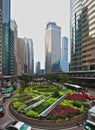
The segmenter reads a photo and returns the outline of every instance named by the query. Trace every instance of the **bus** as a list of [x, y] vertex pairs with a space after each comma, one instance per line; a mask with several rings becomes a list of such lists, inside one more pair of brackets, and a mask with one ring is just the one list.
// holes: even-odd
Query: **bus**
[[78, 92], [82, 92], [83, 88], [81, 86], [73, 84], [64, 83], [64, 86], [68, 89], [74, 90], [74, 91]]

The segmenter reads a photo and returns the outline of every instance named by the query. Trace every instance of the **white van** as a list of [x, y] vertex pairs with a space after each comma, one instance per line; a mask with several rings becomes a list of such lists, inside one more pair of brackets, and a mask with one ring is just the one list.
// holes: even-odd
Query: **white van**
[[32, 130], [31, 126], [30, 126], [27, 124], [23, 122], [19, 121], [13, 121], [9, 123], [5, 126], [5, 129], [8, 130]]
[[88, 112], [88, 120], [87, 118], [86, 122], [84, 126], [84, 130], [95, 130], [95, 106], [91, 108]]

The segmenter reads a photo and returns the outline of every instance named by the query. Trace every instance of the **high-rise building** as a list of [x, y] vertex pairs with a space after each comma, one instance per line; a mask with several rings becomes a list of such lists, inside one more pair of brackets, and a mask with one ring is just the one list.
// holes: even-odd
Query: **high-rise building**
[[25, 38], [24, 37], [25, 45], [25, 49], [24, 50], [25, 54], [24, 52], [25, 56], [25, 64], [24, 62], [25, 69], [27, 66], [27, 71], [29, 72], [26, 72], [30, 75], [33, 75], [34, 73], [34, 54], [33, 47], [33, 43], [32, 39], [28, 38], [29, 39]]
[[25, 46], [24, 48], [25, 44], [23, 38], [18, 38], [17, 48], [18, 52], [18, 75], [24, 74], [24, 61], [25, 59], [24, 54], [24, 50]]
[[62, 40], [62, 44], [61, 55], [61, 59], [67, 61], [68, 61], [68, 38], [67, 37], [63, 37]]
[[32, 39], [22, 38], [18, 38], [18, 54], [19, 64], [20, 62], [19, 66], [21, 64], [21, 74], [33, 75], [34, 73], [34, 54], [33, 47], [33, 43]]
[[0, 74], [2, 74], [2, 0], [0, 0]]
[[17, 41], [18, 33], [17, 28], [18, 28], [16, 23], [15, 20], [11, 20], [10, 27], [10, 40], [9, 49], [10, 47], [9, 56], [9, 62], [10, 68], [9, 66], [10, 71], [10, 75], [17, 75], [17, 66], [18, 62], [17, 51]]
[[81, 43], [82, 45], [81, 39], [82, 41], [81, 36], [81, 21], [82, 7], [82, 0], [71, 0], [71, 11], [72, 9], [71, 18], [71, 70], [74, 71], [80, 71], [81, 69], [81, 60], [82, 54], [81, 49], [82, 49], [81, 45], [82, 47]]
[[29, 58], [29, 65], [28, 63], [29, 69], [28, 75], [29, 73], [29, 75], [33, 75], [34, 73], [34, 54], [33, 43], [32, 39], [27, 39], [28, 44], [29, 48], [29, 55], [28, 60]]
[[95, 70], [95, 0], [83, 0], [82, 5], [82, 13], [81, 17], [82, 21], [82, 26], [81, 24], [82, 28], [82, 65], [81, 63], [82, 70], [86, 70], [87, 71], [91, 70]]
[[9, 50], [10, 50], [9, 46], [10, 38], [10, 0], [2, 0], [2, 72], [4, 75], [8, 75], [9, 73]]
[[72, 0], [71, 3], [71, 12], [72, 10], [71, 17], [71, 70], [74, 71], [86, 71], [95, 70], [95, 1], [93, 0]]
[[69, 62], [65, 60], [60, 60], [58, 61], [52, 65], [51, 70], [53, 72], [69, 72]]
[[41, 74], [41, 66], [39, 60], [36, 64], [36, 74], [39, 75]]
[[45, 43], [46, 47], [46, 54], [45, 65], [45, 69], [46, 73], [50, 73], [51, 72], [51, 68], [52, 64], [53, 64], [59, 60], [61, 59], [61, 28], [58, 26], [57, 26], [55, 22], [49, 22], [46, 27]]

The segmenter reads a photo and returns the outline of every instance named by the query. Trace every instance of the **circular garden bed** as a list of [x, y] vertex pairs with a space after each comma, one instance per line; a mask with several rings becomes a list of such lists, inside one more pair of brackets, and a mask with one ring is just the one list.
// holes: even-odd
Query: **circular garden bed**
[[[37, 119], [43, 121], [52, 121], [57, 123], [62, 122], [74, 120], [80, 118], [81, 114], [82, 116], [84, 115], [88, 112], [87, 111], [90, 107], [89, 103], [87, 101], [83, 95], [75, 92], [71, 90], [63, 90], [63, 89], [53, 85], [45, 86], [47, 85], [40, 86], [34, 85], [36, 86], [30, 86], [26, 88], [19, 88], [19, 89], [15, 94], [12, 100], [12, 106], [15, 111], [19, 114], [23, 116], [28, 117], [32, 119]], [[62, 95], [67, 94], [65, 98], [52, 109], [46, 117], [43, 117], [39, 115], [44, 111], [60, 98]], [[33, 108], [26, 111], [23, 110], [25, 110], [34, 104], [44, 99], [49, 96], [51, 96], [48, 98], [40, 104]]]

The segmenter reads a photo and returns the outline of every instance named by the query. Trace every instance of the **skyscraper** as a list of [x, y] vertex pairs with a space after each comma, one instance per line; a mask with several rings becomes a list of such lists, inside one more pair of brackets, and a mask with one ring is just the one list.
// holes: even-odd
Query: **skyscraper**
[[4, 75], [8, 75], [9, 73], [9, 51], [10, 47], [9, 49], [10, 35], [10, 0], [2, 0], [2, 72]]
[[82, 19], [82, 62], [81, 67], [82, 65], [82, 70], [90, 71], [91, 70], [95, 70], [95, 0], [83, 0], [82, 5], [82, 17], [81, 15]]
[[77, 71], [81, 70], [81, 55], [82, 57], [81, 53], [82, 55], [81, 50], [82, 49], [81, 46], [82, 42], [80, 41], [82, 40], [81, 37], [81, 21], [82, 7], [82, 0], [72, 0], [71, 3], [72, 4], [71, 7], [72, 11], [71, 16], [72, 14], [71, 19], [71, 69], [72, 71], [76, 71], [77, 69]]
[[41, 74], [41, 66], [39, 60], [36, 64], [36, 74], [39, 75]]
[[24, 38], [18, 38], [18, 55], [19, 63], [21, 63], [21, 73], [29, 75], [33, 75], [34, 73], [34, 54], [33, 47], [33, 43], [32, 39], [28, 38], [30, 39]]
[[24, 38], [25, 45], [24, 52], [25, 56], [25, 59], [24, 64], [26, 68], [27, 66], [28, 72], [29, 75], [33, 75], [34, 73], [34, 56], [33, 43], [32, 39], [28, 38]]
[[18, 33], [17, 28], [18, 28], [16, 23], [15, 20], [11, 20], [10, 25], [10, 40], [9, 49], [10, 47], [9, 51], [10, 49], [9, 54], [9, 65], [10, 75], [17, 75], [17, 63], [18, 65], [17, 61], [18, 63], [17, 50], [17, 41]]
[[72, 0], [71, 3], [71, 12], [72, 10], [71, 17], [71, 70], [74, 71], [86, 71], [95, 70], [95, 1], [93, 0]]
[[51, 72], [51, 68], [52, 64], [53, 64], [57, 61], [61, 59], [61, 28], [58, 26], [57, 26], [55, 22], [49, 22], [46, 27], [46, 35], [45, 39], [46, 51], [46, 58], [45, 65], [46, 73], [50, 73]]
[[19, 60], [18, 65], [18, 75], [24, 74], [24, 61], [25, 59], [24, 54], [24, 50], [25, 46], [24, 48], [25, 44], [23, 38], [18, 38], [17, 48], [18, 52], [18, 62]]
[[2, 0], [0, 0], [0, 72], [2, 75]]
[[61, 59], [67, 61], [68, 61], [68, 38], [67, 37], [63, 37], [62, 40], [62, 44], [61, 55]]

